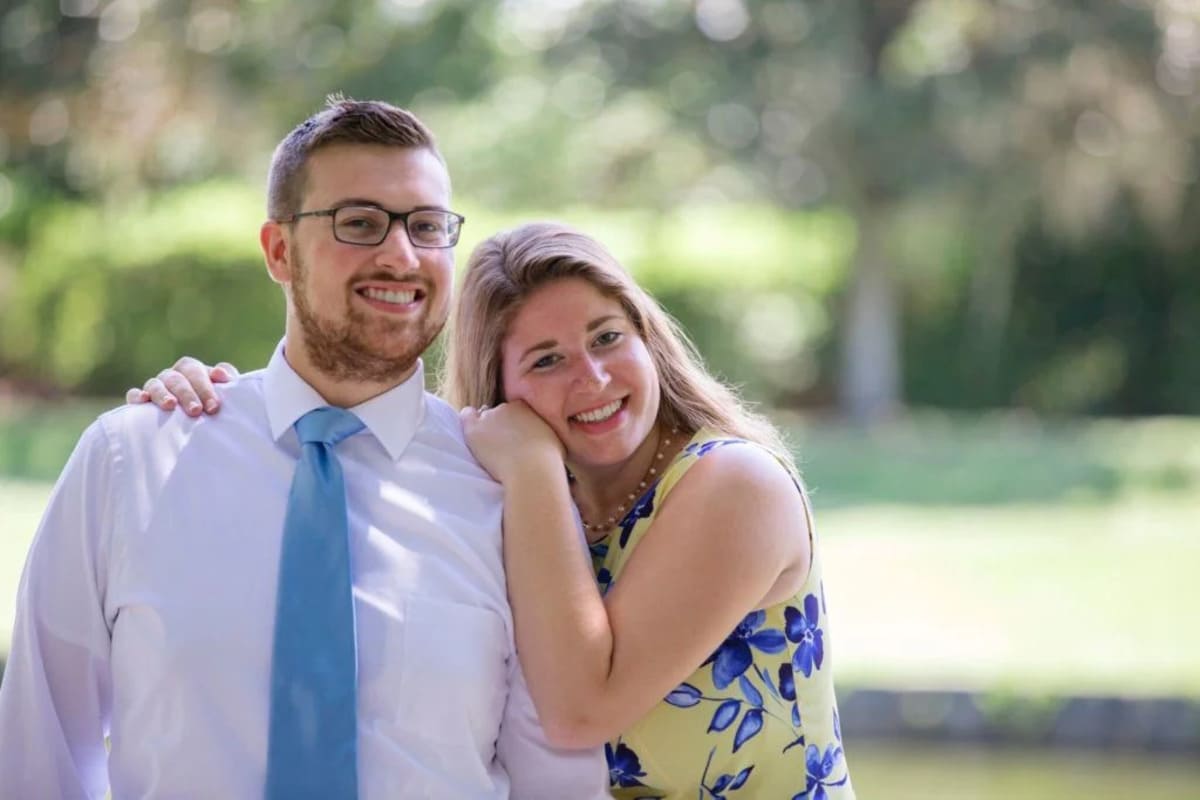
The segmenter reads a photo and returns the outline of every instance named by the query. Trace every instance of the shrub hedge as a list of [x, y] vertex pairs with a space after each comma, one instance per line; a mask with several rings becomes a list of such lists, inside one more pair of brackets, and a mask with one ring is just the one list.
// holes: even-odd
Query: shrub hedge
[[[263, 212], [258, 191], [238, 184], [209, 184], [148, 197], [122, 209], [63, 204], [46, 207], [31, 225], [28, 246], [12, 287], [0, 299], [0, 362], [8, 372], [75, 393], [112, 395], [139, 384], [184, 353], [208, 360], [228, 360], [246, 369], [263, 364], [283, 330], [283, 294], [265, 273], [256, 239]], [[830, 337], [829, 304], [840, 283], [854, 231], [844, 217], [830, 213], [795, 215], [768, 208], [736, 207], [680, 214], [563, 209], [551, 216], [574, 224], [604, 241], [689, 332], [714, 370], [765, 403], [809, 389], [821, 378], [814, 356]], [[546, 214], [513, 212], [501, 215], [467, 208], [468, 223], [457, 255], [461, 267], [474, 244], [491, 232]], [[436, 348], [429, 357], [436, 369], [440, 351]]]

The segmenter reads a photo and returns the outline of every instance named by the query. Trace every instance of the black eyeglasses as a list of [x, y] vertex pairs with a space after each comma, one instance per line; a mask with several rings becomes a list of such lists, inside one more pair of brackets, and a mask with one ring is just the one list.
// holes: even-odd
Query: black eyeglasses
[[399, 213], [375, 206], [345, 206], [337, 208], [300, 212], [287, 219], [277, 220], [281, 223], [292, 223], [303, 217], [330, 216], [333, 235], [338, 242], [361, 246], [377, 246], [386, 239], [394, 221], [400, 220], [412, 245], [424, 248], [449, 248], [457, 244], [465, 217], [453, 212], [434, 209], [419, 209], [404, 213]]

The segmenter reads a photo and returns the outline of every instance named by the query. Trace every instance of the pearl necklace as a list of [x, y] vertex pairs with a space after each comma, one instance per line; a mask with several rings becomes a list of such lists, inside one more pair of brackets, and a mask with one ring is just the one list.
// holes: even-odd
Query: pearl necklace
[[609, 530], [614, 527], [623, 517], [631, 503], [637, 499], [657, 474], [665, 455], [667, 448], [672, 444], [672, 437], [679, 435], [679, 429], [673, 429], [669, 437], [664, 438], [657, 453], [648, 470], [639, 482], [635, 491], [629, 493], [627, 497], [603, 523], [593, 524], [580, 517], [586, 533], [596, 533]]

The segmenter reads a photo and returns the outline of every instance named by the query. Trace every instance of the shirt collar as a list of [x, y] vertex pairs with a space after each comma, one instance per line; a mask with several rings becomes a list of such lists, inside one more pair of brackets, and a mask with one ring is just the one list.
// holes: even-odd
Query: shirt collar
[[[355, 414], [382, 445], [394, 462], [400, 458], [422, 421], [424, 413], [424, 381], [423, 362], [419, 359], [414, 373], [401, 384], [348, 410]], [[311, 410], [329, 405], [312, 386], [299, 376], [287, 361], [284, 352], [284, 344], [281, 340], [264, 373], [264, 398], [272, 437], [277, 441], [290, 430], [298, 419]]]

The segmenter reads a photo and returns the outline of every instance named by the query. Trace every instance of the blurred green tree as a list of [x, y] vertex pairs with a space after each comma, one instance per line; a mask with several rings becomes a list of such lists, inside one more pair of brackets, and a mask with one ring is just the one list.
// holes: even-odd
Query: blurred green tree
[[[1200, 11], [1175, 0], [1134, 0], [1097, 4], [1066, 0], [534, 0], [481, 4], [455, 0], [382, 0], [372, 3], [260, 0], [25, 0], [0, 13], [0, 209], [0, 237], [0, 308], [40, 205], [57, 196], [81, 196], [109, 206], [130, 205], [143, 193], [228, 173], [261, 177], [272, 141], [328, 91], [385, 97], [414, 107], [434, 125], [455, 170], [460, 195], [497, 209], [563, 209], [583, 205], [638, 208], [665, 215], [680, 208], [842, 208], [854, 220], [856, 248], [832, 317], [838, 344], [822, 349], [821, 371], [848, 416], [865, 422], [892, 413], [902, 400], [973, 405], [1011, 403], [1079, 410], [1109, 407], [1097, 400], [1046, 400], [1045, 388], [1093, 363], [1105, 346], [1127, 364], [1145, 344], [1082, 345], [1044, 325], [1058, 340], [1027, 348], [1019, 302], [1053, 306], [1084, 297], [1074, 285], [1019, 280], [1033, 241], [1050, 251], [1080, 253], [1108, 227], [1142, 226], [1126, 270], [1161, 251], [1183, 263], [1198, 246], [1188, 219], [1196, 204]], [[1129, 396], [1138, 372], [1125, 369], [1089, 390], [1096, 397]], [[735, 291], [748, 254], [729, 248], [729, 285]], [[1198, 279], [1174, 269], [1161, 273], [1168, 286], [1187, 288]], [[1179, 393], [1132, 410], [1180, 409]], [[793, 316], [812, 303], [794, 295]], [[1161, 313], [1181, 318], [1182, 301]], [[797, 255], [797, 273], [811, 268]]]

